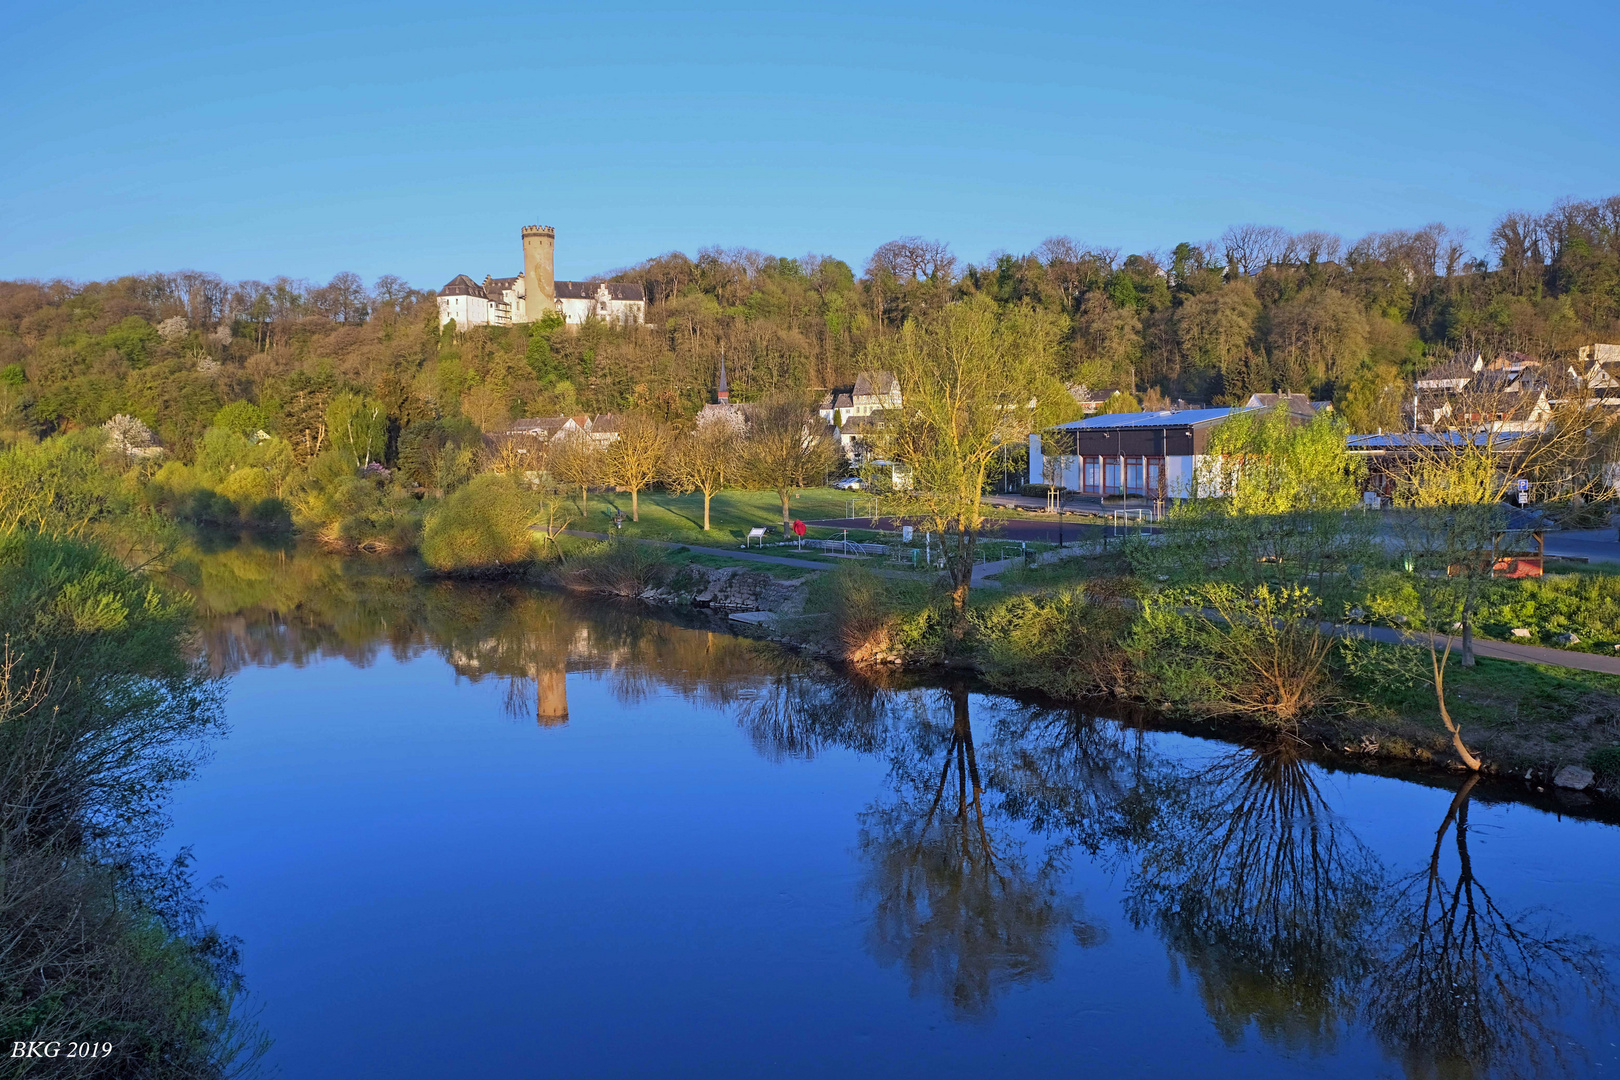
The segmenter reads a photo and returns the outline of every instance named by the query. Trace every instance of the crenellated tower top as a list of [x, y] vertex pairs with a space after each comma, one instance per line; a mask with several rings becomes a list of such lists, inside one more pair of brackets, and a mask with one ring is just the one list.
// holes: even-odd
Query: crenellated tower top
[[555, 237], [555, 229], [551, 226], [530, 225], [522, 227], [522, 235], [526, 237], [531, 235], [538, 236], [546, 236]]

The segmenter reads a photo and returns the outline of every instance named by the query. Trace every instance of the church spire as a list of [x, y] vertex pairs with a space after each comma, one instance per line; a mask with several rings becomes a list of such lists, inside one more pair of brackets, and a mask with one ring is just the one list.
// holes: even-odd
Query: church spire
[[717, 402], [723, 405], [729, 403], [729, 392], [725, 368], [724, 351], [722, 347], [716, 396]]

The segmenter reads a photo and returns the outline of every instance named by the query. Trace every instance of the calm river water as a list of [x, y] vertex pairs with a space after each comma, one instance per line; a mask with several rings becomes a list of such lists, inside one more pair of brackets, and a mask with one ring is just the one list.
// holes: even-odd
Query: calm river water
[[230, 677], [230, 731], [199, 775], [176, 791], [169, 842], [192, 847], [201, 880], [219, 878], [209, 916], [242, 940], [245, 976], [282, 1076], [306, 1078], [728, 1076], [1600, 1076], [1620, 1073], [1612, 948], [1620, 944], [1620, 828], [1440, 777], [1421, 783], [1321, 768], [1283, 746], [1239, 746], [943, 686], [869, 683], [729, 636], [531, 590], [421, 585], [386, 568], [244, 550], [207, 557], [182, 569], [205, 611], [210, 662]]

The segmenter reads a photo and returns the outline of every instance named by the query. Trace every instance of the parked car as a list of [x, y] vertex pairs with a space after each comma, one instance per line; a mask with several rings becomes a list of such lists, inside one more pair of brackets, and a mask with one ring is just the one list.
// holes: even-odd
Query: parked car
[[856, 491], [864, 489], [864, 485], [860, 477], [848, 477], [835, 482], [831, 485], [834, 489], [848, 491]]

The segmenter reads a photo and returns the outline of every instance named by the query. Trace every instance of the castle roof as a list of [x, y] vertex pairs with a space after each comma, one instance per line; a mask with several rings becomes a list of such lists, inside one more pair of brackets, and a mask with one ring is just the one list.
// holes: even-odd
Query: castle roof
[[645, 297], [643, 288], [639, 283], [607, 282], [555, 281], [555, 295], [558, 299], [595, 300], [600, 288], [605, 286], [608, 291], [609, 299], [617, 301], [644, 301]]
[[458, 274], [441, 290], [439, 295], [464, 295], [488, 299], [484, 289], [465, 274]]

